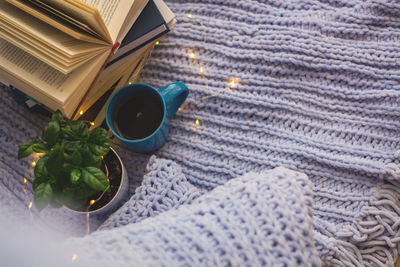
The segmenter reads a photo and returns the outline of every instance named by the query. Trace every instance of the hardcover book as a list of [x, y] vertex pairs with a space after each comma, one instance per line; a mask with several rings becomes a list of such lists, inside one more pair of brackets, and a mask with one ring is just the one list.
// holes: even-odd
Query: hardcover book
[[121, 43], [118, 50], [109, 61], [108, 66], [127, 56], [148, 43], [162, 36], [168, 32], [176, 25], [176, 20], [174, 15], [162, 0], [149, 0], [149, 1], [144, 9]]
[[148, 2], [147, 0], [102, 0], [0, 0], [0, 77], [52, 110], [60, 109], [68, 117], [72, 117], [82, 99], [99, 76], [138, 17]]
[[[120, 47], [110, 60], [106, 67], [85, 97], [80, 105], [79, 112], [85, 112], [95, 102], [113, 85], [123, 76], [137, 65], [140, 60], [143, 65], [142, 55], [149, 55], [150, 48], [176, 25], [176, 21], [175, 16], [162, 0], [149, 0], [142, 12], [121, 43]], [[76, 114], [73, 118], [77, 118], [80, 114]]]

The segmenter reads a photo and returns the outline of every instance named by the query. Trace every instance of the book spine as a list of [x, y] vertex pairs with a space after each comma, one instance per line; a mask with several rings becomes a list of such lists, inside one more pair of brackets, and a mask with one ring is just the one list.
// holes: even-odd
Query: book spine
[[80, 109], [86, 98], [89, 94], [90, 91], [93, 87], [99, 77], [101, 73], [105, 68], [115, 52], [118, 47], [119, 47], [120, 43], [118, 43], [118, 42], [114, 44], [109, 54], [109, 55], [103, 64], [101, 68], [94, 79], [83, 97], [80, 101], [73, 113], [73, 114], [71, 117], [72, 120], [77, 119], [81, 116], [84, 111]]

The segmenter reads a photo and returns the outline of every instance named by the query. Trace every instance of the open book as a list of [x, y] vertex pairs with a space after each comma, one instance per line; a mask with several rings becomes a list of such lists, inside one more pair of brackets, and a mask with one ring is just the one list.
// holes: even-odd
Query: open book
[[61, 109], [66, 117], [72, 117], [80, 101], [118, 47], [149, 0], [0, 0], [0, 77], [6, 80], [25, 93], [54, 110]]
[[[146, 60], [141, 60], [142, 56], [148, 54], [149, 49], [176, 25], [175, 15], [173, 13], [162, 0], [149, 0], [146, 6], [141, 13], [122, 41], [117, 51], [109, 61], [106, 67], [101, 73], [87, 94], [79, 107], [79, 113], [84, 112], [102, 96], [113, 85], [123, 76], [141, 61], [142, 66]], [[81, 114], [75, 114], [75, 119]]]
[[113, 94], [120, 88], [130, 82], [136, 82], [143, 67], [151, 53], [152, 50], [155, 44], [154, 42], [140, 48], [140, 50], [145, 49], [144, 53], [141, 53], [139, 58], [135, 59], [122, 76], [107, 88], [104, 90], [102, 95], [96, 98], [96, 102], [91, 105], [87, 111], [86, 109], [82, 116], [78, 116], [80, 120], [88, 121], [92, 122], [90, 127], [93, 128], [101, 125], [104, 128], [109, 129], [104, 120], [105, 118], [105, 112], [108, 101]]

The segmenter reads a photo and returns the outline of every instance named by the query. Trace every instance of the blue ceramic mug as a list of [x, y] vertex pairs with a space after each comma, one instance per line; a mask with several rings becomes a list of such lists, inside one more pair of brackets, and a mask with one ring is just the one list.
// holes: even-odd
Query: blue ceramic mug
[[[139, 152], [150, 152], [157, 149], [163, 145], [167, 136], [169, 129], [169, 120], [174, 116], [178, 109], [183, 103], [187, 97], [189, 92], [184, 83], [180, 82], [174, 82], [163, 87], [158, 90], [149, 85], [141, 83], [130, 84], [123, 87], [113, 94], [107, 105], [106, 112], [106, 121], [108, 126], [114, 135], [121, 140], [124, 145], [133, 150]], [[159, 109], [162, 114], [159, 114], [162, 119], [157, 128], [153, 132], [142, 138], [138, 139], [132, 139], [123, 137], [115, 123], [116, 118], [115, 117], [121, 104], [125, 99], [141, 95], [141, 94], [145, 94], [152, 100], [158, 101], [163, 106]]]

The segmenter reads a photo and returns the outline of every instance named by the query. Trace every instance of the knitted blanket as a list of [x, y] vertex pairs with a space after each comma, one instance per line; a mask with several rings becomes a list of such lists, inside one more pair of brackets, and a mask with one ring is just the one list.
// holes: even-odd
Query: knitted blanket
[[[180, 187], [185, 187], [185, 180], [159, 174], [173, 172], [182, 177], [179, 167], [171, 161], [153, 159], [143, 184], [131, 199], [103, 225], [102, 229], [86, 237], [68, 240], [66, 250], [79, 256], [75, 262], [81, 266], [294, 266], [319, 266], [320, 262], [313, 242], [312, 223], [312, 192], [308, 178], [303, 174], [280, 167], [260, 174], [250, 173], [230, 181], [193, 201], [192, 205], [181, 205], [199, 193], [190, 189], [182, 192]], [[170, 187], [171, 181], [175, 184], [174, 188]], [[171, 204], [179, 205], [176, 210]], [[169, 196], [163, 195], [162, 191], [167, 192]], [[160, 211], [165, 211], [157, 216]]]
[[[177, 164], [169, 160], [158, 159], [154, 155], [150, 160], [141, 186], [137, 188], [135, 194], [101, 226], [99, 230], [84, 238], [69, 239], [63, 244], [48, 237], [46, 232], [34, 226], [27, 228], [21, 233], [20, 221], [9, 217], [2, 219], [0, 230], [1, 238], [0, 266], [223, 266], [320, 266], [320, 261], [313, 241], [312, 220], [312, 193], [310, 181], [305, 175], [282, 167], [261, 173], [250, 173], [234, 179], [204, 195], [200, 196], [198, 190], [188, 182]], [[30, 243], [32, 248], [24, 253], [24, 258], [14, 252]], [[9, 214], [4, 208], [8, 206], [6, 201], [0, 197], [0, 211]], [[40, 239], [40, 247], [33, 245]]]
[[[224, 0], [165, 1], [177, 15], [178, 25], [155, 49], [142, 73], [141, 81], [158, 87], [180, 79], [190, 88], [190, 94], [187, 103], [171, 122], [171, 130], [166, 143], [156, 154], [178, 163], [189, 182], [203, 194], [232, 179], [250, 171], [258, 173], [279, 166], [284, 166], [305, 173], [311, 181], [314, 197], [313, 233], [319, 257], [326, 265], [391, 266], [397, 257], [400, 241], [400, 171], [396, 152], [400, 147], [400, 6], [396, 0], [356, 0], [254, 1]], [[1, 193], [14, 195], [25, 209], [17, 214], [25, 215], [31, 196], [32, 167], [29, 159], [17, 162], [16, 155], [18, 145], [39, 135], [46, 119], [27, 110], [13, 100], [8, 90], [1, 90], [0, 95], [0, 155]], [[130, 178], [131, 196], [140, 183], [149, 156], [132, 153], [114, 139], [113, 143], [127, 167]], [[39, 215], [32, 209], [33, 216], [46, 223], [49, 217], [60, 220], [51, 227], [67, 229], [75, 235], [85, 234], [84, 217], [69, 216], [67, 211], [46, 209]], [[96, 229], [108, 216], [91, 218], [91, 229]], [[23, 184], [23, 177], [28, 178], [28, 185]]]

